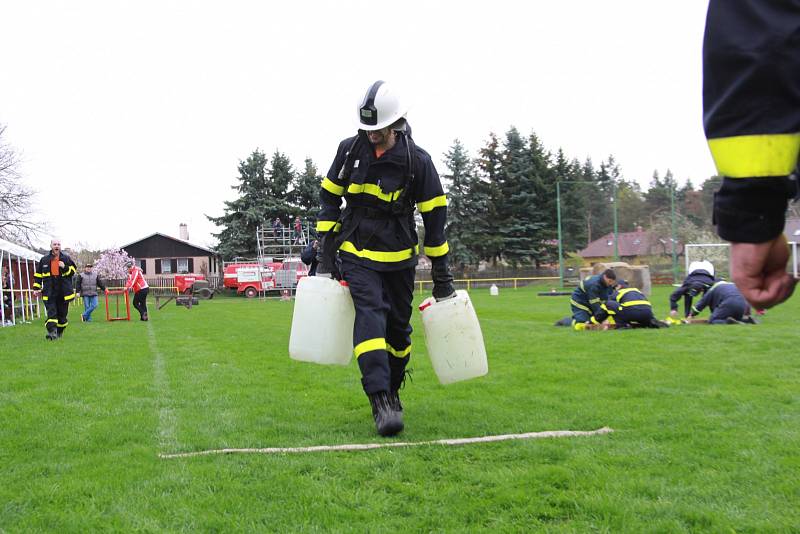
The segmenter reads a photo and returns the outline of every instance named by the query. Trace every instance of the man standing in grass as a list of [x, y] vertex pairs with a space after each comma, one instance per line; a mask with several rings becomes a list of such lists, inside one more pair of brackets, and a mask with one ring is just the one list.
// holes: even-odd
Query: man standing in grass
[[321, 185], [320, 198], [322, 207], [316, 230], [321, 235], [320, 262], [316, 276], [331, 276], [347, 280], [355, 307], [354, 350], [362, 376], [362, 386], [370, 401], [377, 432], [383, 436], [395, 435], [403, 430], [403, 408], [398, 396], [411, 352], [411, 319], [414, 279], [419, 250], [414, 211], [419, 209], [425, 226], [424, 252], [432, 261], [433, 295], [438, 301], [455, 296], [447, 258], [449, 247], [445, 238], [446, 200], [438, 174], [429, 155], [415, 145], [405, 118], [408, 109], [391, 84], [377, 80], [367, 91], [358, 109], [358, 134], [340, 142], [334, 162]]
[[134, 291], [133, 306], [140, 314], [140, 321], [148, 321], [148, 312], [146, 303], [146, 299], [149, 291], [149, 286], [140, 268], [136, 266], [133, 261], [128, 261], [126, 265], [128, 268], [128, 275], [125, 287], [125, 291]]
[[77, 276], [76, 291], [81, 296], [84, 306], [84, 312], [80, 315], [83, 322], [91, 322], [91, 315], [98, 305], [98, 298], [97, 287], [104, 291], [107, 289], [97, 273], [92, 271], [93, 263], [87, 263], [84, 267], [84, 271]]
[[34, 296], [38, 297], [41, 293], [47, 312], [47, 319], [45, 325], [47, 330], [46, 339], [51, 340], [61, 338], [68, 324], [67, 316], [69, 303], [74, 299], [76, 294], [73, 287], [73, 275], [77, 272], [75, 264], [71, 258], [61, 250], [60, 240], [52, 239], [50, 245], [52, 250], [38, 261], [34, 277]]
[[572, 313], [572, 325], [575, 330], [584, 330], [588, 324], [600, 324], [607, 314], [601, 307], [608, 300], [616, 282], [616, 273], [611, 269], [606, 269], [603, 273], [589, 277], [579, 283], [578, 287], [574, 290], [570, 301]]

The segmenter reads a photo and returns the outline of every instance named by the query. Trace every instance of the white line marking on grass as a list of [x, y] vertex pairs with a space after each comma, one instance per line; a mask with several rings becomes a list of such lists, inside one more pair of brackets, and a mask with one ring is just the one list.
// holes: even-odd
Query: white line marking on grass
[[163, 459], [182, 458], [211, 455], [226, 454], [266, 454], [341, 451], [359, 451], [395, 447], [408, 447], [424, 445], [464, 445], [468, 444], [517, 440], [590, 436], [606, 434], [614, 431], [608, 427], [603, 427], [597, 430], [587, 431], [578, 431], [564, 430], [533, 432], [518, 434], [511, 434], [466, 438], [460, 438], [413, 442], [393, 442], [377, 443], [330, 445], [303, 447], [238, 448], [216, 449], [201, 451], [166, 454], [162, 453], [158, 456]]
[[170, 405], [170, 391], [168, 375], [167, 376], [165, 361], [163, 355], [157, 346], [155, 334], [152, 324], [148, 321], [147, 326], [148, 346], [154, 358], [154, 385], [156, 392], [156, 401], [158, 408], [159, 421], [158, 430], [158, 440], [160, 449], [171, 448], [177, 447], [176, 417], [174, 411]]

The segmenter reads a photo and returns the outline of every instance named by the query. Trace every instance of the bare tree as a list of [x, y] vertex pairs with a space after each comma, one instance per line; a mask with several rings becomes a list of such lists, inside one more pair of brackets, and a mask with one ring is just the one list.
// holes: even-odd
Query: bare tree
[[43, 224], [34, 218], [32, 202], [34, 191], [24, 186], [18, 170], [20, 162], [19, 157], [14, 148], [3, 139], [6, 126], [0, 124], [0, 238], [31, 246], [33, 238], [43, 230]]

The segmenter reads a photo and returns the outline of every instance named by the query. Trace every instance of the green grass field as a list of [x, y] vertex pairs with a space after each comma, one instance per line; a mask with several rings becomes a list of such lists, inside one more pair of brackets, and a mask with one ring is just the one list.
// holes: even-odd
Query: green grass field
[[[177, 531], [246, 532], [800, 532], [800, 359], [796, 345], [800, 298], [767, 313], [760, 326], [683, 326], [662, 330], [577, 333], [551, 324], [568, 313], [568, 297], [537, 297], [534, 287], [489, 296], [487, 289], [471, 292], [481, 322], [490, 362], [489, 376], [444, 387], [437, 383], [425, 351], [418, 313], [414, 312], [414, 381], [403, 391], [406, 431], [396, 440], [415, 441], [564, 429], [591, 430], [609, 425], [615, 432], [606, 435], [457, 446], [436, 445], [357, 452], [222, 455], [162, 460], [158, 454], [232, 447], [283, 447], [378, 442], [356, 364], [335, 368], [291, 361], [287, 353], [292, 303], [220, 297], [189, 310], [171, 304], [158, 312], [151, 301], [151, 322], [107, 323], [101, 306], [93, 323], [82, 324], [75, 308], [64, 340], [45, 342], [42, 322], [0, 330], [0, 532]], [[656, 288], [652, 299], [659, 317], [666, 316], [668, 288]]]

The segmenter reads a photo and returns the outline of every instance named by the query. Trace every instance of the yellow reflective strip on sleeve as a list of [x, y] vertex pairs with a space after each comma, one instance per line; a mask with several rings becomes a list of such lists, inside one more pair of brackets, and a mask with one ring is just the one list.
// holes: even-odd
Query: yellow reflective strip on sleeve
[[600, 302], [600, 298], [593, 298], [595, 299], [590, 299], [589, 302], [590, 304], [594, 303], [598, 303]]
[[634, 301], [630, 301], [623, 303], [621, 303], [621, 306], [626, 307], [641, 305], [644, 305], [651, 306], [650, 302], [646, 300], [632, 300]]
[[630, 292], [635, 290], [635, 288], [625, 288], [623, 289], [618, 291], [616, 299], [619, 302], [624, 295]]
[[425, 254], [430, 257], [439, 257], [444, 255], [449, 252], [449, 246], [447, 242], [443, 243], [445, 244], [439, 246], [433, 247], [425, 246], [424, 249]]
[[701, 312], [693, 305], [693, 306], [691, 307], [692, 311], [696, 314]]
[[787, 134], [774, 134], [748, 135], [709, 139], [708, 144], [717, 168], [720, 175], [733, 178], [784, 176], [791, 174], [797, 163], [800, 152], [800, 133], [789, 133]]
[[614, 325], [616, 324], [615, 318], [611, 316], [609, 316], [607, 320], [609, 324]]
[[42, 272], [41, 277], [49, 277], [52, 275], [48, 272], [44, 273], [43, 274]]
[[413, 248], [397, 251], [375, 251], [367, 249], [357, 249], [353, 243], [349, 241], [345, 241], [340, 247], [340, 250], [354, 255], [361, 258], [365, 258], [373, 261], [386, 263], [399, 262], [412, 258], [417, 253], [419, 249], [418, 245]]
[[428, 200], [417, 203], [417, 207], [421, 213], [425, 213], [431, 211], [437, 207], [446, 207], [447, 203], [445, 195], [441, 195]]
[[321, 187], [327, 191], [337, 196], [342, 196], [344, 193], [344, 187], [342, 186], [336, 185], [333, 181], [326, 177], [322, 180]]
[[386, 350], [386, 343], [385, 338], [374, 338], [362, 342], [357, 345], [354, 349], [354, 353], [357, 359], [361, 355], [368, 352], [378, 350]]
[[591, 309], [588, 307], [577, 302], [573, 299], [570, 299], [570, 304], [580, 309], [591, 313]]
[[594, 324], [600, 324], [594, 316], [593, 315], [590, 319], [590, 323], [591, 322]]
[[37, 283], [39, 282], [34, 282], [33, 286], [35, 290], [36, 289], [41, 289], [41, 284]]
[[47, 301], [50, 299], [48, 298], [50, 297], [44, 296], [42, 297], [43, 301]]
[[392, 346], [387, 343], [386, 348], [387, 352], [396, 357], [402, 358], [410, 354], [411, 350], [411, 345], [402, 350], [398, 350], [393, 348]]
[[334, 221], [318, 221], [316, 227], [316, 231], [321, 232], [326, 232], [332, 230], [335, 232], [339, 231], [341, 227], [341, 223]]
[[72, 274], [76, 273], [76, 271], [74, 267], [72, 266], [70, 266], [64, 274], [64, 276], [69, 276]]
[[389, 193], [384, 193], [378, 185], [370, 183], [358, 184], [351, 183], [348, 187], [347, 191], [351, 194], [368, 194], [386, 202], [390, 202], [395, 200], [400, 196], [402, 189]]
[[76, 294], [74, 291], [72, 294], [64, 297], [65, 302], [66, 301], [71, 300], [75, 298]]

